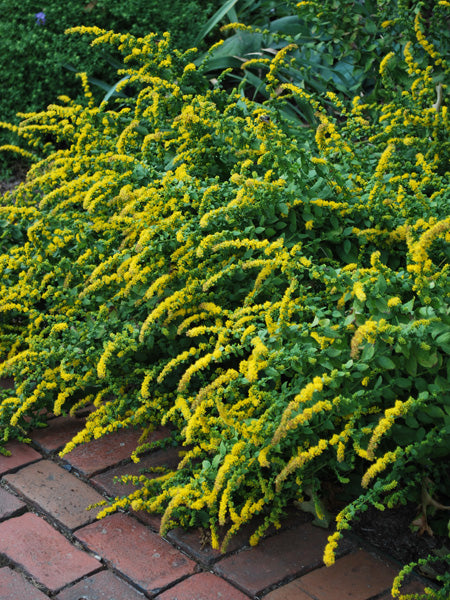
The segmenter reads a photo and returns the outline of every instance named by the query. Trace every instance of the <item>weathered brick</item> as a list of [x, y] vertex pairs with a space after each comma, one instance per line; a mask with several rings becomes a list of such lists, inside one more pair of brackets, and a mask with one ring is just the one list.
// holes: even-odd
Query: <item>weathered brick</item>
[[162, 515], [158, 514], [149, 513], [143, 510], [135, 511], [130, 509], [129, 513], [137, 518], [141, 522], [146, 526], [150, 527], [153, 531], [159, 532], [160, 528], [161, 521]]
[[10, 457], [0, 454], [0, 475], [13, 471], [20, 467], [41, 459], [43, 457], [29, 445], [16, 441], [12, 441], [5, 444], [5, 449], [11, 453]]
[[147, 593], [156, 593], [163, 588], [194, 572], [195, 564], [180, 552], [147, 527], [130, 516], [122, 513], [116, 513], [81, 529], [76, 532], [76, 537], [83, 542], [92, 550], [104, 557], [115, 569], [127, 577]]
[[222, 579], [211, 573], [200, 573], [192, 576], [157, 596], [155, 600], [248, 600], [248, 596], [244, 594]]
[[71, 465], [87, 476], [91, 476], [117, 464], [128, 458], [135, 449], [142, 432], [134, 429], [128, 429], [115, 432], [77, 447], [71, 452], [64, 456], [64, 460]]
[[26, 506], [20, 499], [15, 496], [4, 489], [0, 487], [0, 520], [2, 520], [13, 516], [23, 510]]
[[300, 588], [298, 582], [300, 580], [294, 580], [288, 584], [280, 587], [274, 590], [263, 596], [263, 600], [315, 600], [309, 595]]
[[58, 465], [48, 460], [43, 460], [25, 467], [16, 473], [5, 475], [4, 480], [13, 488], [44, 512], [50, 515], [71, 530], [93, 521], [100, 509], [85, 510], [90, 505], [102, 501], [103, 497], [91, 487]]
[[[212, 549], [209, 540], [209, 532], [201, 529], [190, 529], [186, 531], [181, 528], [176, 528], [167, 534], [167, 539], [178, 546], [197, 561], [203, 564], [208, 565], [224, 556], [220, 551]], [[226, 549], [225, 554], [228, 554], [249, 545], [249, 539], [254, 532], [263, 522], [263, 518], [259, 516], [246, 525], [244, 525], [230, 541]], [[280, 523], [282, 530], [303, 524], [311, 520], [310, 515], [304, 512], [292, 509]], [[223, 539], [227, 532], [226, 528], [219, 528], [219, 540]], [[267, 529], [267, 535], [272, 534], [277, 531], [273, 525]]]
[[157, 451], [142, 457], [139, 463], [129, 462], [123, 465], [111, 468], [104, 472], [91, 477], [91, 481], [109, 495], [114, 497], [118, 496], [121, 497], [129, 494], [139, 488], [131, 483], [115, 483], [115, 478], [124, 475], [129, 475], [138, 476], [144, 473], [149, 479], [159, 474], [154, 474], [144, 471], [157, 467], [167, 467], [170, 469], [175, 469], [179, 461], [178, 448], [168, 448], [170, 449]]
[[0, 388], [7, 389], [13, 389], [14, 387], [14, 379], [11, 377], [0, 377]]
[[110, 571], [105, 570], [85, 578], [81, 581], [72, 586], [61, 591], [54, 599], [57, 600], [145, 600], [145, 596]]
[[[206, 565], [210, 564], [224, 556], [219, 550], [212, 549], [208, 530], [196, 529], [184, 530], [181, 528], [177, 528], [167, 533], [167, 539], [178, 546], [186, 553], [197, 561]], [[233, 552], [248, 545], [249, 535], [251, 535], [250, 530], [246, 528], [242, 528], [231, 540], [227, 548], [227, 552]]]
[[392, 564], [378, 558], [363, 550], [360, 550], [338, 559], [331, 567], [323, 567], [305, 575], [298, 580], [299, 587], [312, 596], [316, 596], [323, 600], [368, 600], [390, 588], [396, 573], [395, 569]]
[[48, 421], [47, 427], [35, 430], [31, 435], [32, 441], [40, 448], [48, 452], [55, 451], [62, 448], [68, 442], [84, 427], [84, 419], [73, 417], [56, 417]]
[[93, 572], [101, 567], [101, 563], [69, 542], [65, 537], [53, 528], [43, 519], [32, 513], [25, 514], [0, 523], [0, 553], [6, 555], [9, 560], [19, 566], [33, 578], [53, 593], [65, 586]]
[[322, 563], [323, 551], [327, 541], [327, 531], [307, 523], [280, 533], [264, 540], [255, 547], [246, 549], [216, 563], [214, 567], [214, 571], [238, 586], [250, 595], [255, 595], [267, 588], [289, 577], [300, 574], [318, 566]]
[[0, 600], [48, 600], [48, 596], [38, 589], [25, 579], [22, 575], [8, 567], [0, 568]]

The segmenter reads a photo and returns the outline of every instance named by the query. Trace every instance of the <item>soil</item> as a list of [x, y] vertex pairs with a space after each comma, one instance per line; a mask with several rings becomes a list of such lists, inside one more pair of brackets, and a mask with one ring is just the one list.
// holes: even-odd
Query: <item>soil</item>
[[[359, 520], [352, 523], [352, 533], [387, 555], [395, 559], [403, 565], [437, 554], [444, 549], [447, 555], [450, 551], [450, 546], [448, 537], [425, 533], [421, 534], [410, 529], [410, 525], [416, 518], [418, 513], [417, 508], [413, 503], [408, 505], [382, 511], [371, 507], [360, 516]], [[449, 566], [442, 563], [436, 562], [429, 566], [422, 567], [418, 569], [421, 574], [433, 580], [437, 574], [444, 574]]]
[[2, 196], [5, 192], [10, 191], [18, 185], [25, 180], [28, 167], [22, 163], [18, 161], [13, 167], [13, 173], [11, 177], [6, 180], [0, 179], [0, 196]]

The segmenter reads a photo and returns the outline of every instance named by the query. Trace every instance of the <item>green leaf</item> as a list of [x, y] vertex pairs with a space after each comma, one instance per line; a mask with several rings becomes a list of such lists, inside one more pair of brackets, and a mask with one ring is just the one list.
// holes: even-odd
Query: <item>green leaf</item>
[[377, 285], [379, 292], [383, 294], [386, 290], [387, 289], [387, 285], [386, 280], [382, 274], [380, 274], [377, 279]]
[[435, 341], [438, 346], [443, 346], [449, 344], [450, 344], [450, 331], [449, 331], [438, 336], [435, 340]]
[[367, 344], [364, 348], [361, 355], [361, 361], [364, 362], [370, 361], [370, 359], [374, 356], [375, 352], [375, 348], [373, 344]]
[[381, 368], [389, 370], [395, 368], [396, 366], [395, 364], [389, 357], [381, 355], [381, 356], [377, 357], [376, 361]]
[[125, 97], [125, 95], [120, 93], [117, 93], [116, 90], [119, 85], [130, 78], [130, 75], [127, 75], [122, 78], [115, 84], [111, 86], [107, 93], [103, 98], [103, 102], [107, 102], [111, 97], [111, 96], [115, 94], [121, 96], [121, 97]]
[[223, 18], [234, 6], [238, 0], [229, 0], [224, 3], [220, 9], [211, 17], [200, 31], [194, 41], [195, 46], [204, 39], [208, 34]]
[[436, 364], [438, 360], [437, 353], [425, 350], [419, 348], [415, 350], [415, 355], [419, 364], [424, 367], [428, 368], [432, 367]]
[[419, 423], [416, 418], [412, 415], [406, 415], [405, 418], [405, 424], [409, 427], [413, 429], [415, 429], [419, 427]]
[[417, 361], [414, 355], [410, 355], [407, 359], [406, 357], [405, 363], [406, 371], [414, 378], [417, 374]]
[[438, 406], [430, 405], [423, 409], [425, 410], [428, 415], [434, 419], [441, 418], [445, 415], [442, 409]]

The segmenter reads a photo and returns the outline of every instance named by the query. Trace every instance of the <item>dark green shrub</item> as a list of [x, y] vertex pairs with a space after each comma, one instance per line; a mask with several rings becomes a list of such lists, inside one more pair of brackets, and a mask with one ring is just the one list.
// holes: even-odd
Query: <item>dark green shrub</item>
[[[156, 0], [73, 0], [66, 2], [51, 0], [44, 2], [37, 0], [0, 0], [0, 55], [2, 59], [2, 67], [0, 71], [0, 117], [2, 121], [19, 122], [14, 118], [17, 112], [35, 111], [44, 108], [61, 94], [67, 94], [74, 98], [81, 95], [81, 88], [72, 70], [85, 72], [90, 76], [113, 85], [117, 67], [117, 58], [111, 55], [111, 50], [94, 52], [77, 36], [67, 36], [63, 33], [67, 28], [82, 25], [92, 25], [123, 32], [129, 32], [139, 38], [154, 31], [160, 35], [169, 29], [177, 47], [186, 49], [192, 47], [198, 28], [207, 20], [213, 5], [209, 0], [178, 0], [169, 3]], [[11, 143], [12, 137], [9, 133], [0, 132], [0, 144]], [[105, 94], [105, 89], [93, 86], [93, 91], [99, 99]]]

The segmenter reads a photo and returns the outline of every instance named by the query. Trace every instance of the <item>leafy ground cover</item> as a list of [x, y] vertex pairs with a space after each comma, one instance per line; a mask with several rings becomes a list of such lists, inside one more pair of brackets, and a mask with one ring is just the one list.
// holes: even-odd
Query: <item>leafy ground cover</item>
[[[170, 49], [169, 35], [141, 38], [82, 26], [71, 33], [91, 35], [94, 45], [110, 44], [123, 54], [126, 68], [117, 75], [135, 88], [134, 97], [95, 104], [85, 75], [83, 104], [64, 97], [41, 113], [27, 115], [18, 131], [33, 151], [48, 154], [30, 169], [26, 182], [2, 198], [0, 208], [0, 358], [0, 376], [13, 377], [14, 387], [1, 391], [0, 420], [2, 439], [26, 439], [28, 429], [41, 424], [43, 407], [57, 415], [91, 404], [95, 405], [84, 430], [63, 450], [123, 427], [142, 427], [148, 432], [163, 423], [172, 433], [163, 443], [185, 447], [177, 470], [140, 478], [141, 489], [105, 508], [103, 515], [120, 507], [163, 513], [161, 533], [176, 525], [210, 527], [213, 546], [225, 548], [231, 536], [257, 513], [265, 519], [249, 540], [254, 544], [292, 501], [298, 503], [324, 525], [337, 521], [323, 557], [331, 565], [341, 534], [361, 511], [413, 502], [420, 506], [416, 527], [445, 534], [448, 527], [448, 435], [450, 427], [449, 202], [449, 119], [441, 73], [448, 74], [448, 66], [425, 35], [425, 18], [419, 9], [413, 21], [414, 36], [381, 60], [379, 70], [386, 102], [369, 104], [359, 95], [348, 103], [329, 90], [322, 100], [283, 77], [289, 65], [289, 46], [283, 46], [267, 65], [264, 104], [248, 98], [243, 89], [224, 86], [220, 77], [208, 82], [208, 56]], [[297, 101], [309, 104], [319, 124], [314, 132], [289, 119], [282, 108]], [[329, 489], [338, 490], [346, 505], [335, 516], [328, 512]], [[447, 576], [439, 594], [427, 597], [447, 598], [450, 584]], [[404, 72], [401, 86], [393, 76], [392, 64]], [[150, 448], [144, 437], [133, 458]], [[56, 137], [58, 150], [48, 148], [49, 135]]]

